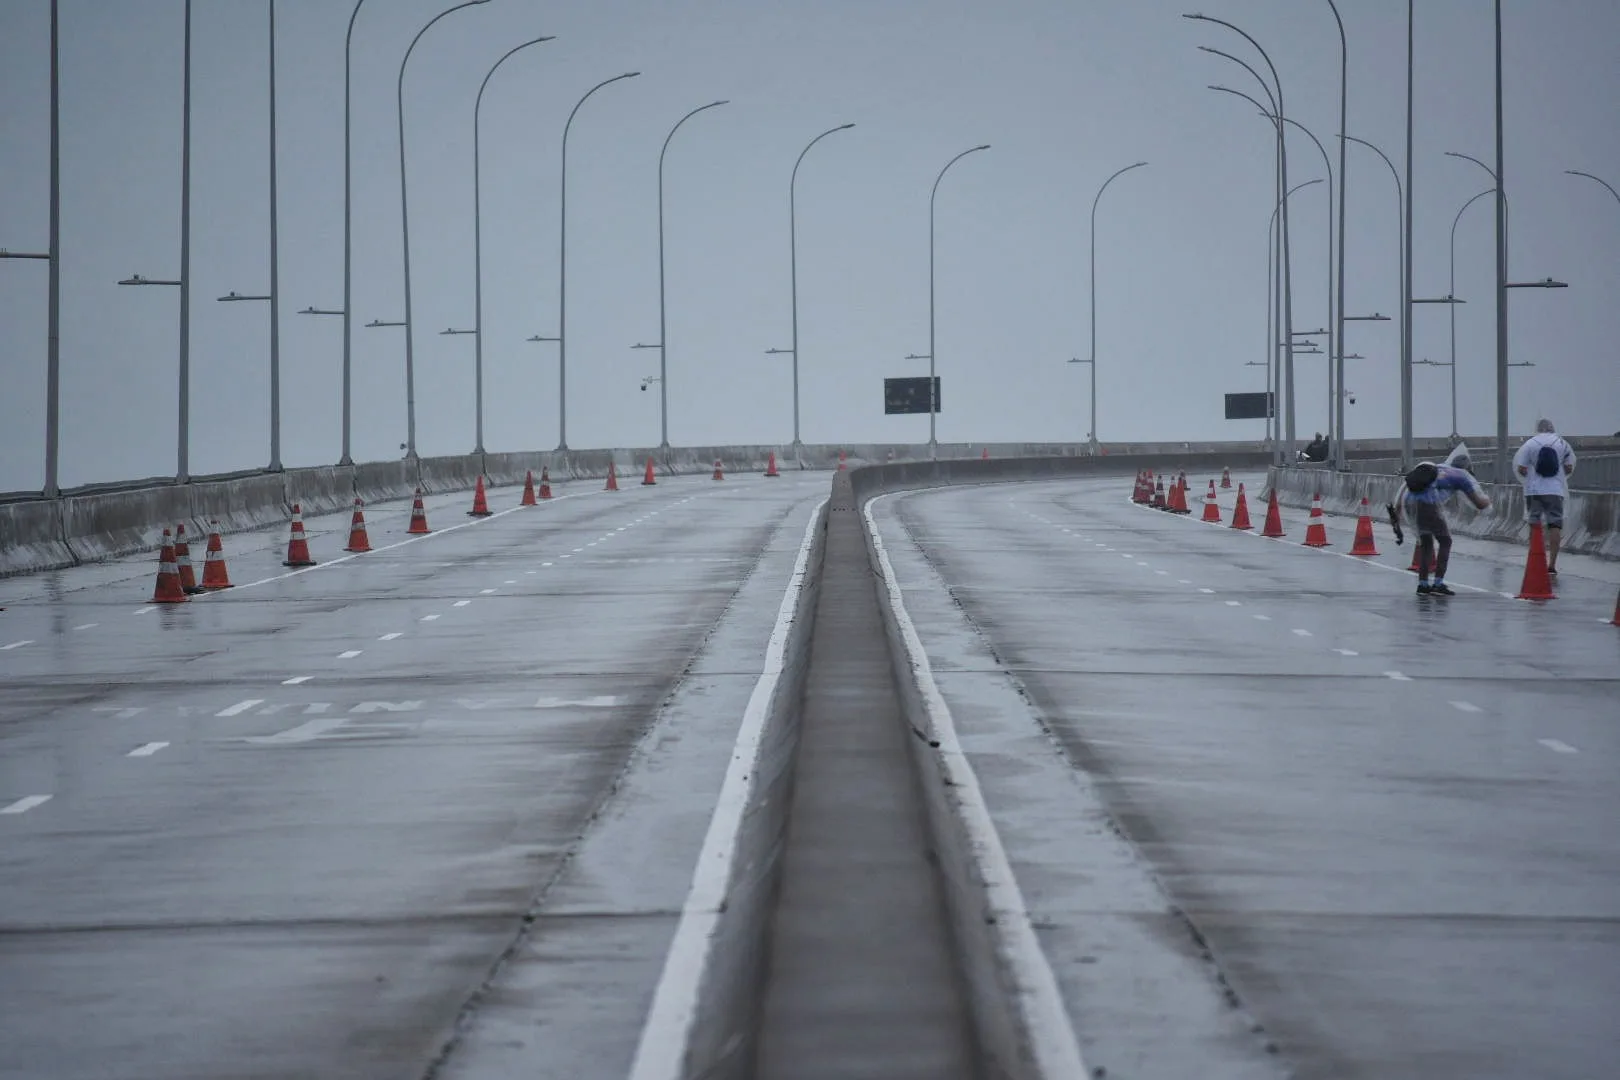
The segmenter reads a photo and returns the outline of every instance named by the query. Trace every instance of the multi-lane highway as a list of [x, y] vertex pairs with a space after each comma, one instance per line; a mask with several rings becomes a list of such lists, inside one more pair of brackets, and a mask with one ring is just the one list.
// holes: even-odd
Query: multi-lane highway
[[[1350, 521], [1329, 519], [1330, 549], [1307, 549], [1299, 511], [1278, 542], [1129, 504], [1129, 476], [896, 493], [830, 512], [773, 908], [764, 937], [749, 1070], [759, 1076], [978, 1076], [989, 1046], [973, 1028], [972, 968], [950, 926], [952, 900], [910, 755], [941, 769], [991, 887], [987, 910], [1038, 1063], [1118, 1077], [1593, 1077], [1620, 1059], [1612, 1018], [1620, 993], [1620, 744], [1614, 564], [1565, 556], [1555, 603], [1514, 602], [1522, 551], [1461, 538], [1453, 564], [1454, 598], [1420, 598], [1385, 528], [1379, 559], [1350, 559]], [[226, 538], [235, 589], [174, 607], [152, 607], [150, 556], [0, 582], [0, 1077], [626, 1077], [658, 1077], [659, 1025], [698, 984], [687, 945], [708, 856], [753, 760], [744, 751], [762, 684], [773, 676], [829, 477], [670, 478], [612, 494], [578, 483], [534, 509], [499, 490], [492, 519], [467, 519], [465, 495], [429, 499], [433, 535], [410, 539], [400, 504], [370, 510], [372, 554], [343, 559], [347, 513], [311, 521], [316, 569], [285, 570], [279, 533]], [[892, 678], [890, 639], [934, 711], [922, 732]], [[875, 568], [859, 532], [870, 522], [882, 542]], [[905, 627], [884, 634], [879, 589]]]

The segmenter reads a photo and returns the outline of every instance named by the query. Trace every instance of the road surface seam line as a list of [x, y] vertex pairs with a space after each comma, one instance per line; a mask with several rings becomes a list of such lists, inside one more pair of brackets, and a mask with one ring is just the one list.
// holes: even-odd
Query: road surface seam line
[[1053, 1080], [1090, 1076], [1054, 972], [1041, 947], [1030, 912], [968, 756], [958, 738], [951, 712], [934, 678], [929, 657], [905, 606], [904, 597], [873, 514], [875, 504], [890, 497], [887, 493], [868, 500], [862, 511], [889, 599], [938, 748], [938, 759], [953, 793], [957, 817], [967, 834], [969, 855], [977, 865], [990, 921], [1013, 984], [1011, 995], [1022, 1022], [1037, 1077]]
[[809, 570], [809, 559], [818, 526], [822, 523], [825, 500], [816, 506], [807, 524], [790, 583], [784, 593], [768, 643], [762, 669], [751, 692], [693, 874], [638, 1041], [629, 1080], [678, 1080], [682, 1077], [702, 989], [726, 899], [741, 830], [755, 784], [766, 726], [785, 662], [785, 650]]

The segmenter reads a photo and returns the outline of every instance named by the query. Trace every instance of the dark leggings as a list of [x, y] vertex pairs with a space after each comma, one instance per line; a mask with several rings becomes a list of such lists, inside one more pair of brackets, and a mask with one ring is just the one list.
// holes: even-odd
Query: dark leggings
[[[1452, 537], [1448, 534], [1439, 535], [1424, 533], [1419, 536], [1419, 574], [1421, 578], [1428, 578], [1432, 567], [1435, 578], [1443, 579], [1447, 571], [1452, 544]], [[1438, 540], [1438, 557], [1434, 552]]]

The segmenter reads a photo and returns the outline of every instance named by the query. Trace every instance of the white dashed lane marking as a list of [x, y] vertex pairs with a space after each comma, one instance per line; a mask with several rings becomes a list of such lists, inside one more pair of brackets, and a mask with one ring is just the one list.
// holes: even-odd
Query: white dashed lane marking
[[310, 680], [313, 676], [305, 675], [301, 675], [282, 680], [282, 685], [298, 685]]
[[0, 815], [13, 815], [25, 813], [43, 804], [51, 799], [49, 794], [24, 796], [10, 804], [0, 808]]
[[1564, 754], [1575, 754], [1579, 752], [1576, 748], [1571, 745], [1556, 739], [1541, 739], [1537, 740], [1539, 744], [1554, 752]]
[[1354, 650], [1339, 648], [1339, 649], [1332, 650], [1343, 656], [1350, 657], [1360, 656], [1358, 652]]
[[263, 699], [247, 699], [224, 709], [216, 713], [216, 717], [233, 717], [263, 703]]
[[22, 647], [32, 643], [32, 639], [22, 639], [0, 647], [0, 651], [8, 651]]
[[1253, 616], [1256, 620], [1261, 621], [1271, 621], [1271, 617], [1267, 615], [1261, 614], [1257, 614]]
[[391, 632], [380, 637], [379, 641], [390, 641], [395, 640], [403, 636], [401, 632]]
[[1299, 628], [1294, 628], [1291, 632], [1298, 636], [1305, 637], [1309, 637], [1313, 636], [1312, 632], [1307, 629]]
[[1242, 606], [1241, 601], [1233, 600], [1228, 600], [1224, 602], [1226, 606], [1237, 607]]
[[362, 650], [346, 650], [338, 654], [337, 658], [342, 659], [351, 659], [362, 654]]
[[1388, 678], [1395, 681], [1411, 681], [1411, 678], [1399, 671], [1387, 671], [1382, 673]]
[[419, 621], [431, 621], [439, 619], [441, 616], [438, 614], [429, 614], [420, 618]]
[[78, 631], [87, 630], [99, 626], [99, 623], [88, 623], [73, 627], [73, 630]]
[[488, 588], [480, 590], [480, 595], [489, 595], [494, 594], [497, 590], [493, 588]]
[[1478, 706], [1466, 701], [1461, 701], [1453, 700], [1448, 702], [1453, 707], [1459, 711], [1467, 713], [1481, 713], [1483, 710]]
[[459, 600], [453, 603], [453, 607], [459, 608], [467, 606], [473, 601], [470, 600]]
[[1213, 595], [1215, 592], [1215, 590], [1209, 588], [1201, 587], [1197, 590], [1202, 594]]
[[169, 746], [169, 742], [149, 742], [130, 751], [126, 756], [131, 757], [148, 757]]

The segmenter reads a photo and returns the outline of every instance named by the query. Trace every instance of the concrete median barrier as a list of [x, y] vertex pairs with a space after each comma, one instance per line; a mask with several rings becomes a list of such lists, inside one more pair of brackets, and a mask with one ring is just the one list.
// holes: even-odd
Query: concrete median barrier
[[418, 475], [415, 463], [407, 460], [367, 463], [356, 465], [353, 470], [353, 487], [355, 495], [365, 500], [367, 504], [410, 498], [414, 493]]
[[169, 485], [77, 495], [62, 500], [61, 512], [64, 538], [76, 562], [88, 562], [157, 548], [161, 544], [162, 532], [180, 522], [186, 522], [189, 529], [194, 527], [189, 485]]
[[224, 532], [237, 532], [260, 528], [285, 521], [287, 516], [283, 474], [266, 474], [186, 485], [190, 495], [191, 518], [205, 537], [209, 523], [217, 518]]
[[290, 513], [291, 505], [299, 505], [305, 516], [338, 511], [352, 506], [354, 495], [353, 467], [337, 466], [291, 469], [283, 473], [285, 513]]
[[473, 489], [483, 467], [482, 455], [469, 454], [464, 455], [421, 458], [418, 463], [421, 487], [429, 494], [439, 494]]
[[0, 576], [74, 565], [75, 558], [63, 535], [60, 501], [41, 498], [0, 502]]

